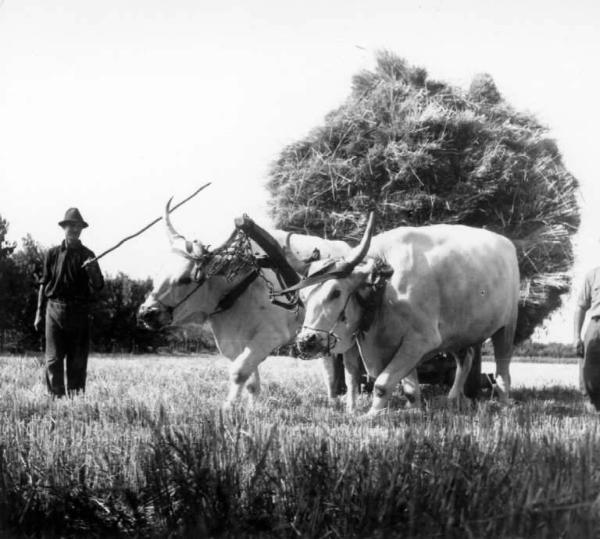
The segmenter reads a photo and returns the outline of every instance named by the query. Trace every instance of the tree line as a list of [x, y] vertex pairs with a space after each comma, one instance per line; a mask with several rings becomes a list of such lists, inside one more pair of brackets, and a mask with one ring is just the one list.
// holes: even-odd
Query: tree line
[[[120, 271], [115, 276], [105, 276], [105, 286], [98, 296], [93, 309], [92, 348], [97, 352], [141, 353], [158, 351], [163, 349], [192, 352], [214, 348], [214, 340], [205, 328], [195, 328], [172, 332], [155, 332], [138, 326], [136, 317], [138, 308], [152, 288], [152, 279], [135, 279]], [[42, 276], [45, 250], [30, 234], [23, 238], [20, 246], [7, 240], [9, 223], [0, 216], [0, 352], [12, 352], [39, 351], [43, 349], [43, 334], [36, 332], [33, 326], [37, 303], [37, 293]]]

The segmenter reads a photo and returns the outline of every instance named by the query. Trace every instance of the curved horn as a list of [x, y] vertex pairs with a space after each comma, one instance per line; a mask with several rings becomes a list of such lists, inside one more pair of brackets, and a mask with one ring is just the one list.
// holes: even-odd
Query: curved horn
[[170, 219], [170, 211], [171, 211], [170, 207], [173, 197], [171, 197], [168, 201], [165, 208], [164, 219], [167, 230], [167, 234], [170, 242], [172, 244], [178, 239], [184, 237], [176, 231]]
[[192, 260], [196, 259], [190, 254], [192, 250], [191, 246], [191, 242], [187, 241], [184, 236], [178, 233], [175, 229], [170, 219], [170, 207], [173, 197], [171, 197], [167, 203], [165, 208], [164, 219], [170, 244], [173, 251], [186, 258]]
[[367, 226], [364, 234], [359, 245], [353, 249], [351, 258], [343, 264], [343, 271], [349, 273], [358, 265], [366, 255], [369, 249], [375, 222], [373, 210], [369, 215]]
[[274, 291], [269, 294], [272, 296], [279, 296], [300, 290], [304, 288], [322, 283], [331, 279], [340, 278], [348, 275], [340, 270], [335, 270], [322, 274], [318, 274], [304, 278], [296, 284], [278, 291]]
[[296, 284], [279, 291], [271, 293], [272, 296], [277, 296], [299, 290], [303, 288], [321, 283], [334, 278], [343, 278], [348, 276], [356, 265], [365, 257], [369, 249], [374, 227], [374, 212], [370, 212], [366, 229], [360, 244], [354, 248], [352, 257], [348, 261], [336, 262], [332, 268], [327, 265], [319, 271], [314, 274], [307, 277]]

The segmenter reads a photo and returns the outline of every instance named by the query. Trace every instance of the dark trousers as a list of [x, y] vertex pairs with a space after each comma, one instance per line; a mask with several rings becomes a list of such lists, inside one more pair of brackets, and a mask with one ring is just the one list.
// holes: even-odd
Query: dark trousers
[[600, 410], [600, 318], [594, 317], [590, 321], [585, 334], [584, 341], [584, 357], [579, 359], [580, 385], [583, 393], [587, 395], [597, 410]]
[[49, 392], [56, 396], [65, 396], [64, 369], [64, 361], [66, 357], [67, 387], [70, 395], [85, 390], [86, 376], [90, 334], [90, 310], [87, 304], [71, 302], [59, 302], [51, 300], [47, 304], [45, 329], [46, 345], [46, 381]]

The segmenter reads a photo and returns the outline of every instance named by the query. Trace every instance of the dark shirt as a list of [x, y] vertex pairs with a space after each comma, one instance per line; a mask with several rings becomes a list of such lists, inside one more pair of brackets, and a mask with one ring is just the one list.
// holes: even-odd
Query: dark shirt
[[53, 247], [46, 253], [42, 282], [44, 286], [45, 297], [52, 299], [90, 301], [94, 292], [99, 290], [104, 286], [104, 281], [96, 261], [88, 271], [82, 267], [84, 261], [95, 256], [93, 252], [87, 248], [80, 242], [67, 246], [64, 240], [59, 246]]

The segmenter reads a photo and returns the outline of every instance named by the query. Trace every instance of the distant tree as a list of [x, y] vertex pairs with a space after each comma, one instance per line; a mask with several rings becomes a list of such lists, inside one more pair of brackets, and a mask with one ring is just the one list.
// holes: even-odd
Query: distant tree
[[133, 279], [120, 271], [116, 276], [105, 278], [105, 286], [101, 292], [94, 310], [94, 322], [92, 328], [92, 341], [96, 349], [109, 352], [114, 351], [126, 351], [130, 352], [141, 351], [154, 348], [164, 342], [164, 338], [160, 333], [152, 332], [137, 326], [137, 309], [152, 288], [152, 283], [151, 279], [139, 280]]
[[7, 241], [6, 237], [7, 237], [9, 225], [6, 219], [5, 219], [0, 216], [0, 260], [5, 259], [10, 256], [16, 247], [16, 243], [11, 243]]
[[522, 299], [519, 314], [518, 339], [525, 339], [561, 302], [559, 297], [571, 287], [569, 273], [573, 260], [571, 240], [580, 223], [576, 179], [566, 170], [555, 142], [548, 137], [548, 130], [532, 116], [514, 110], [503, 98], [489, 75], [477, 75], [467, 92], [430, 78], [425, 69], [411, 66], [394, 54], [385, 51], [378, 54], [375, 70], [361, 72], [353, 78], [352, 91], [346, 102], [326, 116], [324, 123], [304, 138], [285, 147], [270, 171], [271, 210], [278, 228], [352, 241], [361, 237], [369, 210], [376, 211], [378, 232], [404, 225], [424, 225], [438, 223], [458, 223], [490, 229], [509, 237], [517, 244], [522, 282]]
[[4, 348], [4, 343], [6, 331], [14, 328], [16, 320], [16, 314], [23, 291], [19, 270], [12, 257], [16, 244], [7, 241], [7, 237], [9, 226], [8, 222], [4, 218], [0, 217], [0, 350]]
[[17, 270], [19, 283], [14, 292], [16, 296], [13, 306], [13, 329], [18, 332], [18, 346], [23, 349], [36, 350], [40, 348], [42, 336], [34, 330], [33, 323], [37, 306], [37, 295], [43, 271], [44, 248], [28, 234], [22, 240], [22, 247], [15, 251], [12, 258]]

